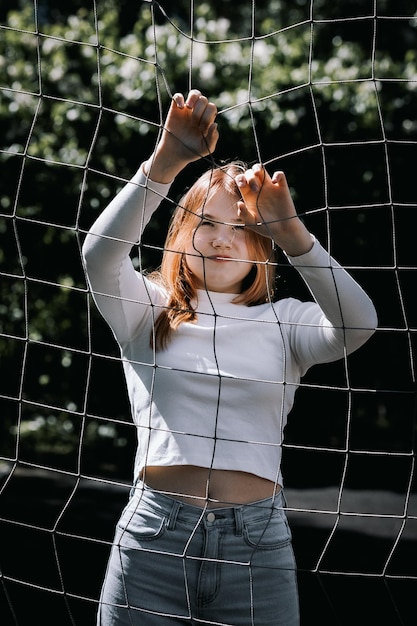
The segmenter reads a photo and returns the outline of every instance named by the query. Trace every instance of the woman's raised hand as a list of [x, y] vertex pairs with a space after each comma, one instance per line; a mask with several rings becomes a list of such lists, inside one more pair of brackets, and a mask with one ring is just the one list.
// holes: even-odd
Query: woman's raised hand
[[216, 122], [217, 108], [215, 104], [211, 102], [196, 89], [190, 91], [186, 99], [183, 94], [177, 93], [173, 96], [170, 108], [164, 126], [161, 138], [154, 153], [146, 164], [145, 169], [152, 179], [159, 182], [171, 182], [180, 171], [188, 164], [214, 152], [219, 136]]
[[277, 171], [271, 177], [262, 165], [257, 164], [236, 177], [236, 182], [241, 192], [243, 201], [238, 201], [238, 214], [248, 227], [263, 235], [271, 238], [291, 256], [298, 256], [310, 250], [313, 244], [313, 238], [297, 215], [285, 175], [282, 171]]
[[217, 107], [197, 90], [191, 90], [186, 100], [181, 93], [175, 93], [164, 127], [165, 135], [164, 140], [172, 142], [172, 147], [177, 153], [179, 157], [186, 161], [193, 161], [213, 153], [219, 136], [216, 123]]

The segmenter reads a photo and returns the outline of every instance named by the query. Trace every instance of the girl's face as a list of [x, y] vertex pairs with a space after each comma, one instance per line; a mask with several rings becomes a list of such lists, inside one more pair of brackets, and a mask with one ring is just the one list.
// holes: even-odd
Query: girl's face
[[211, 291], [229, 293], [241, 293], [243, 280], [251, 270], [253, 263], [249, 258], [244, 222], [237, 215], [237, 198], [226, 191], [221, 189], [212, 195], [201, 210], [196, 212], [196, 224], [185, 250], [187, 266], [194, 276], [194, 284], [197, 289], [204, 289]]

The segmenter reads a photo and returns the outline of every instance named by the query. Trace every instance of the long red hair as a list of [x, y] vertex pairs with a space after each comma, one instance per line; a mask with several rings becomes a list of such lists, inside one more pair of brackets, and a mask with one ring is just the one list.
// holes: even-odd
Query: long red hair
[[[185, 252], [186, 246], [192, 237], [196, 226], [196, 215], [217, 190], [222, 189], [241, 201], [241, 195], [235, 181], [235, 177], [246, 169], [245, 163], [234, 161], [226, 165], [205, 172], [185, 194], [179, 202], [172, 217], [165, 243], [164, 252], [160, 268], [151, 274], [149, 278], [163, 284], [168, 294], [168, 302], [157, 318], [151, 340], [156, 349], [165, 349], [172, 334], [182, 322], [195, 322], [196, 314], [191, 302], [197, 296], [193, 276], [186, 262]], [[246, 241], [250, 258], [253, 263], [252, 268], [243, 282], [242, 290], [232, 301], [252, 306], [266, 302], [273, 294], [275, 279], [276, 265], [273, 261], [273, 247], [271, 239], [260, 235], [249, 229], [245, 229]]]

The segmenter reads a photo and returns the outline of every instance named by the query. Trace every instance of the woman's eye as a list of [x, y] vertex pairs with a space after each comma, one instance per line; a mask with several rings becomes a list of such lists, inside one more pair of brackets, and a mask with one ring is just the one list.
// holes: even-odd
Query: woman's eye
[[206, 220], [202, 220], [201, 225], [202, 226], [214, 226], [214, 223], [212, 221]]

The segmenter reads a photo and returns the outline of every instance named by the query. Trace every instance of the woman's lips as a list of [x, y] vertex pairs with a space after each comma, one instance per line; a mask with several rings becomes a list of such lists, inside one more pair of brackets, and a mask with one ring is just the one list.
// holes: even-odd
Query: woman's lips
[[226, 255], [215, 255], [217, 256], [212, 256], [208, 257], [208, 259], [219, 262], [226, 261], [230, 260], [232, 258]]

